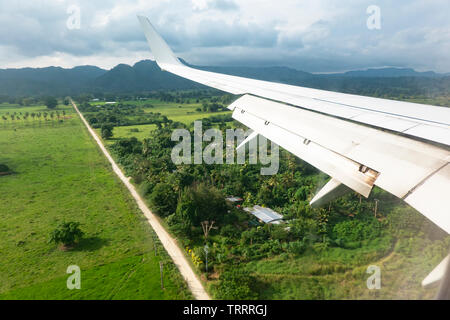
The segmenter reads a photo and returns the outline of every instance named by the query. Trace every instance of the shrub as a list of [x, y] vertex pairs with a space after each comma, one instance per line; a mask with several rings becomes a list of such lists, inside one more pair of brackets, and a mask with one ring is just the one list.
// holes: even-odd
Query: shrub
[[234, 238], [239, 236], [240, 232], [235, 226], [231, 225], [226, 225], [220, 228], [220, 235], [230, 238]]
[[3, 164], [0, 164], [0, 173], [3, 172], [9, 172], [10, 170], [8, 166]]
[[252, 286], [255, 282], [256, 279], [250, 275], [248, 271], [237, 269], [233, 269], [223, 272], [220, 276], [220, 281], [218, 286], [216, 295], [218, 299], [231, 300], [239, 300], [256, 299], [258, 294], [252, 291]]
[[344, 221], [339, 223], [334, 226], [333, 231], [335, 238], [339, 238], [346, 242], [360, 241], [364, 240], [373, 239], [381, 235], [381, 224], [377, 220], [374, 219], [365, 221], [356, 220]]
[[161, 182], [156, 185], [150, 195], [150, 200], [153, 208], [157, 214], [164, 217], [169, 215], [175, 212], [177, 205], [177, 200], [178, 196], [169, 184]]
[[283, 225], [273, 225], [270, 231], [271, 238], [274, 240], [285, 241], [288, 239], [289, 235], [288, 231], [285, 230], [286, 227]]
[[306, 249], [307, 248], [307, 244], [303, 241], [299, 240], [291, 242], [290, 241], [287, 247], [288, 252], [294, 254], [299, 255], [303, 253]]
[[80, 228], [80, 223], [76, 222], [65, 222], [58, 226], [50, 235], [49, 242], [57, 243], [61, 243], [65, 246], [72, 246], [76, 244], [81, 239], [84, 234]]

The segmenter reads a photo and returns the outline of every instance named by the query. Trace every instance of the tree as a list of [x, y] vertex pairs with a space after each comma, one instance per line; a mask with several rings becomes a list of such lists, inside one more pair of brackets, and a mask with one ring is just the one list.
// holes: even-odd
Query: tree
[[161, 182], [156, 185], [153, 190], [150, 196], [150, 200], [153, 208], [157, 214], [164, 217], [169, 215], [175, 212], [177, 206], [177, 202], [178, 194], [174, 192], [171, 186], [167, 183]]
[[204, 221], [215, 221], [219, 223], [223, 221], [227, 213], [227, 206], [224, 198], [220, 191], [214, 187], [204, 184], [200, 184], [196, 186], [185, 188], [178, 202], [176, 213], [176, 220], [180, 222], [182, 226], [181, 230], [182, 230], [188, 235], [192, 226], [199, 226]]
[[44, 102], [48, 109], [55, 109], [57, 105], [57, 100], [53, 97], [47, 97]]
[[101, 134], [103, 139], [110, 139], [113, 135], [113, 126], [109, 125], [102, 125], [101, 130]]
[[66, 222], [59, 225], [50, 235], [49, 243], [53, 243], [52, 242], [56, 244], [60, 243], [67, 247], [73, 247], [76, 243], [80, 241], [84, 234], [80, 227], [80, 223], [76, 222]]

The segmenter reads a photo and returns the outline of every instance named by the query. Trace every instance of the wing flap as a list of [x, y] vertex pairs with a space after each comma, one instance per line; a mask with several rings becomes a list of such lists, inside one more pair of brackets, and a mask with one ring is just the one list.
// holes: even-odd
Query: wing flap
[[[304, 118], [302, 122], [298, 122], [297, 131], [290, 130], [286, 123], [279, 121], [270, 121], [265, 117], [257, 112], [263, 106], [268, 107], [272, 106], [275, 112], [282, 104], [251, 96], [245, 95], [234, 102], [230, 107], [234, 110], [233, 114], [233, 118], [250, 128], [255, 132], [278, 144], [290, 152], [341, 182], [352, 189], [366, 197], [368, 197], [378, 173], [368, 168], [363, 172], [360, 168], [364, 165], [354, 161], [310, 139], [307, 134], [303, 133], [301, 124], [310, 121]], [[286, 115], [286, 119], [302, 121], [301, 115], [297, 114], [297, 118], [293, 118], [293, 115]], [[294, 110], [301, 113], [309, 111], [299, 110]]]
[[450, 166], [448, 163], [426, 179], [408, 194], [404, 199], [404, 201], [420, 212], [437, 225], [439, 226], [448, 233], [450, 233], [450, 192], [449, 188], [450, 182]]
[[405, 137], [367, 127], [321, 114], [248, 95], [244, 95], [229, 106], [233, 111], [233, 118], [281, 146], [355, 191], [367, 197], [375, 184], [407, 202], [445, 230], [450, 233], [450, 198], [448, 194], [450, 179], [449, 170], [450, 150]]
[[[450, 108], [441, 107], [340, 93], [257, 80], [205, 71], [192, 68], [182, 64], [155, 30], [146, 17], [139, 17], [149, 44], [159, 65], [162, 69], [196, 82], [235, 94], [246, 94], [230, 106], [234, 118], [331, 176], [336, 180], [365, 196], [369, 194], [374, 184], [403, 199], [449, 233], [450, 233], [450, 198], [448, 192], [450, 184], [449, 162], [450, 158]], [[386, 132], [385, 129], [395, 133]]]

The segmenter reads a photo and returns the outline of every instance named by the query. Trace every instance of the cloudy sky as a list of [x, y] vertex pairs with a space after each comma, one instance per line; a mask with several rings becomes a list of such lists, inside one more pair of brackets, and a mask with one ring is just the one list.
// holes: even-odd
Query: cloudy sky
[[[383, 66], [409, 67], [422, 71], [450, 72], [450, 0], [411, 0], [407, 1], [347, 0], [152, 0], [93, 1], [75, 0], [0, 0], [0, 68], [38, 67], [51, 66], [72, 67], [78, 65], [96, 65], [108, 69], [120, 63], [131, 64], [151, 56], [136, 16], [142, 14], [147, 16], [178, 55], [194, 65], [287, 66], [311, 72], [333, 72]], [[376, 5], [380, 11], [379, 28], [373, 28], [376, 24], [376, 13], [368, 7]]]

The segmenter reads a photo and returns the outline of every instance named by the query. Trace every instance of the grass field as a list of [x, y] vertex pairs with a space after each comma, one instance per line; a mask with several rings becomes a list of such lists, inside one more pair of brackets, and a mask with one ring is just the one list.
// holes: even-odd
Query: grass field
[[[446, 253], [441, 244], [418, 238], [404, 239], [393, 239], [388, 237], [373, 241], [358, 249], [329, 248], [322, 252], [310, 251], [298, 257], [276, 256], [272, 258], [251, 262], [242, 266], [253, 274], [258, 281], [257, 286], [261, 299], [433, 299], [438, 288], [425, 289], [421, 287], [421, 282], [434, 267], [439, 263]], [[377, 290], [369, 290], [367, 286], [367, 279], [373, 274], [366, 271], [369, 265], [380, 267], [381, 288]], [[405, 248], [410, 248], [409, 252], [405, 252]], [[412, 247], [411, 241], [416, 242]]]
[[[185, 283], [161, 246], [156, 243], [158, 255], [154, 254], [153, 232], [138, 209], [128, 192], [112, 172], [107, 161], [99, 151], [79, 119], [68, 107], [58, 106], [60, 112], [63, 108], [70, 118], [62, 122], [48, 122], [39, 126], [38, 120], [31, 120], [27, 123], [15, 122], [10, 125], [0, 125], [0, 163], [6, 164], [15, 174], [0, 177], [0, 299], [176, 299], [191, 298]], [[79, 221], [86, 236], [74, 250], [62, 251], [55, 245], [48, 243], [49, 233], [62, 221]], [[66, 272], [68, 265], [78, 265], [81, 269], [81, 290], [68, 290], [66, 286], [68, 276]], [[0, 114], [14, 110], [24, 112], [42, 110], [41, 106], [17, 108], [10, 105], [0, 105]], [[164, 262], [164, 291], [160, 287], [160, 261]]]
[[[179, 104], [171, 102], [165, 102], [153, 99], [147, 99], [149, 100], [133, 101], [127, 101], [124, 103], [142, 106], [150, 104], [154, 106], [153, 108], [143, 107], [144, 113], [161, 113], [171, 120], [189, 125], [193, 122], [200, 119], [218, 115], [231, 114], [231, 111], [213, 112], [200, 112], [195, 110], [202, 107], [200, 103]], [[114, 127], [113, 131], [114, 135], [113, 139], [107, 140], [105, 144], [110, 144], [115, 143], [114, 138], [123, 138], [135, 137], [140, 140], [142, 140], [148, 136], [149, 131], [154, 130], [157, 126], [152, 124], [145, 125], [138, 125]], [[105, 102], [95, 102], [91, 105], [103, 105]], [[101, 133], [100, 129], [96, 129], [97, 135]]]

